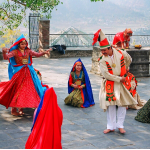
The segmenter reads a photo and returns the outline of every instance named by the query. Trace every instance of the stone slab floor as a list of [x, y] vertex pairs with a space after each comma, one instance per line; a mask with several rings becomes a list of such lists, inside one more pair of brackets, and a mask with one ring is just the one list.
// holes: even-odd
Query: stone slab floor
[[[67, 90], [67, 85], [69, 74], [74, 62], [78, 59], [76, 58], [68, 58], [52, 59], [48, 59], [41, 57], [43, 58], [33, 58], [33, 66], [37, 69], [42, 73], [42, 78], [43, 82], [54, 88], [57, 95], [59, 105], [63, 112], [62, 138], [62, 143], [63, 149], [108, 149], [106, 148], [115, 149], [139, 149], [150, 148], [150, 124], [137, 122], [138, 121], [133, 120], [137, 113], [137, 110], [127, 110], [127, 113], [124, 125], [127, 132], [123, 135], [117, 131], [107, 134], [103, 134], [103, 131], [106, 127], [106, 114], [99, 106], [99, 92], [101, 80], [99, 76], [94, 74], [90, 72], [91, 66], [91, 57], [87, 57], [81, 58], [89, 74], [90, 79], [93, 91], [95, 102], [95, 106], [88, 108], [76, 108], [64, 105], [64, 98], [68, 95]], [[30, 130], [32, 126], [32, 119], [34, 109], [25, 109], [26, 116], [21, 117], [15, 117], [10, 114], [10, 108], [6, 110], [4, 106], [0, 105], [0, 148], [7, 149], [17, 149], [24, 148], [27, 139], [30, 133]], [[150, 98], [150, 78], [138, 78], [139, 83], [138, 84], [137, 90], [141, 98], [147, 100]], [[3, 60], [4, 61], [0, 61], [0, 81], [8, 81], [8, 76], [7, 72], [8, 62]]]

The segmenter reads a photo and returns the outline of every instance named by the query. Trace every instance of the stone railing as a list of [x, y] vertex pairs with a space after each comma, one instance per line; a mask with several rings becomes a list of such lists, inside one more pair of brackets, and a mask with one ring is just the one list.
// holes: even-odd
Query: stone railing
[[92, 55], [92, 51], [93, 51], [91, 46], [91, 48], [87, 48], [87, 49], [80, 47], [82, 48], [75, 49], [77, 48], [69, 49], [68, 47], [66, 51], [65, 49], [65, 54], [61, 54], [57, 51], [51, 51], [50, 53], [50, 57], [48, 58], [60, 58], [75, 57], [91, 57]]

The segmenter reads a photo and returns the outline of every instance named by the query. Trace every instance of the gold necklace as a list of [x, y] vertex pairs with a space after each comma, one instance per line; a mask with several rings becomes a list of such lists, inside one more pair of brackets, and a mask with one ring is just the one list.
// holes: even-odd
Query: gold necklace
[[114, 64], [113, 62], [112, 67], [114, 67], [115, 69], [116, 65], [115, 62]]
[[20, 49], [20, 48], [18, 49], [22, 52], [24, 52], [24, 49]]
[[112, 67], [115, 68], [116, 66], [117, 65], [113, 62], [114, 58], [114, 54], [113, 57], [113, 61], [111, 57], [112, 63]]

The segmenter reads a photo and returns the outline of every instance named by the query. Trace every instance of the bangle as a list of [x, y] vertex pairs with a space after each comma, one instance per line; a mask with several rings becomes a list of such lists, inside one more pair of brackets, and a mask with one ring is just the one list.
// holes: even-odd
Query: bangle
[[84, 87], [82, 88], [85, 88], [85, 85], [84, 84], [80, 86]]

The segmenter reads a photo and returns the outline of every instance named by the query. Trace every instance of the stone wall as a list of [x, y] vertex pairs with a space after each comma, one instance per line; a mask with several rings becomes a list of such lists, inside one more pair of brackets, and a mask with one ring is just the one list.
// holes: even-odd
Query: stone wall
[[99, 47], [93, 47], [92, 57], [91, 61], [92, 59], [92, 63], [91, 72], [92, 72], [96, 74], [100, 74], [100, 70], [98, 58], [101, 56], [101, 51]]
[[127, 51], [132, 58], [132, 62], [130, 66], [130, 72], [136, 76], [134, 77], [146, 77], [150, 76], [149, 73], [149, 63], [150, 65], [149, 59], [150, 49], [139, 49], [141, 50], [135, 49], [131, 49], [127, 50]]
[[57, 51], [51, 51], [50, 53], [50, 57], [48, 58], [60, 58], [75, 57], [91, 57], [92, 55], [92, 51], [94, 50], [65, 50], [65, 54], [63, 55], [61, 54]]

